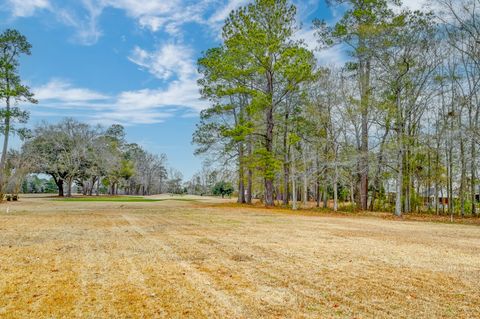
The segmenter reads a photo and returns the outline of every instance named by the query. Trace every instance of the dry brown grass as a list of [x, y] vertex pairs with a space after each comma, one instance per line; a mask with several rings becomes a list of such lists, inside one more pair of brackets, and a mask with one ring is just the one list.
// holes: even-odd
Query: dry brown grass
[[7, 204], [0, 205], [0, 318], [153, 318], [334, 318], [338, 317], [359, 318], [480, 318], [480, 228], [476, 226], [404, 221], [367, 217], [326, 216], [320, 217], [313, 214], [278, 214], [277, 210], [230, 206], [226, 207], [204, 201], [195, 202], [173, 201], [137, 203], [57, 202], [44, 198], [28, 198], [16, 203], [9, 203], [9, 213], [4, 212]]

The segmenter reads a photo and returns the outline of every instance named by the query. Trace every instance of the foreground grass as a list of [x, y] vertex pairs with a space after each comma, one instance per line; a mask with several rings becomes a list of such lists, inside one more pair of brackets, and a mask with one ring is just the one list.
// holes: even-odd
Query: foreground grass
[[80, 202], [27, 199], [11, 204], [9, 214], [0, 210], [0, 318], [260, 318], [480, 318], [480, 227], [423, 222], [416, 223], [361, 216], [325, 216], [281, 213], [277, 210], [252, 207], [225, 207], [214, 204], [171, 200], [158, 202], [130, 203], [99, 202], [86, 205]]

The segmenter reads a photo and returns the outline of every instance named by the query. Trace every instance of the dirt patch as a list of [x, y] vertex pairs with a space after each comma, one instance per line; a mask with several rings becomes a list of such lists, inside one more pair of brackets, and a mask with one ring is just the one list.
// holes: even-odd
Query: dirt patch
[[253, 255], [238, 254], [234, 254], [231, 258], [234, 261], [239, 262], [252, 261], [253, 259]]

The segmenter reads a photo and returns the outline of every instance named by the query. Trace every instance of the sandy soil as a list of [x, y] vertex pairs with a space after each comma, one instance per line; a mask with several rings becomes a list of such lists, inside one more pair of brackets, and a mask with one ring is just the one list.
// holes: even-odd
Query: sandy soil
[[78, 202], [56, 202], [47, 198], [25, 198], [20, 202], [0, 205], [0, 318], [350, 318], [480, 318], [480, 226], [386, 220], [366, 217], [326, 217], [279, 214], [274, 210], [251, 208], [220, 207], [208, 199], [135, 203]]

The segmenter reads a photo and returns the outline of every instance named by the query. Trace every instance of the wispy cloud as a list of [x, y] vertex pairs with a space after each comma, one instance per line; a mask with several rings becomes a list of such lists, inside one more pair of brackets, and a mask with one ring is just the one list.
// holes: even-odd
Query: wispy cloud
[[6, 4], [7, 8], [11, 11], [12, 16], [17, 17], [26, 17], [34, 15], [37, 10], [50, 9], [51, 7], [49, 0], [6, 0]]
[[123, 91], [113, 95], [101, 93], [87, 88], [77, 87], [70, 82], [62, 79], [52, 79], [47, 83], [33, 88], [36, 98], [40, 100], [40, 105], [48, 109], [63, 110], [88, 110], [88, 119], [95, 122], [103, 121], [134, 125], [158, 123], [175, 114], [196, 114], [206, 106], [205, 102], [201, 100], [197, 83], [198, 75], [196, 68], [193, 49], [187, 45], [181, 44], [168, 43], [160, 46], [155, 50], [149, 51], [135, 46], [128, 58], [131, 62], [136, 64], [140, 69], [151, 74], [157, 78], [159, 83], [157, 88], [143, 88], [136, 90]]
[[338, 45], [333, 47], [328, 48], [319, 50], [318, 40], [315, 34], [315, 30], [311, 28], [304, 28], [298, 31], [295, 35], [296, 39], [303, 40], [307, 48], [313, 52], [319, 64], [325, 66], [343, 66], [348, 59], [347, 54], [342, 46]]
[[425, 0], [403, 0], [402, 3], [403, 7], [406, 7], [411, 10], [426, 10], [424, 9], [431, 10], [436, 10], [439, 6], [438, 2], [437, 1]]
[[193, 49], [183, 44], [169, 44], [161, 45], [157, 50], [150, 52], [139, 47], [135, 47], [128, 59], [156, 77], [163, 82], [168, 81], [167, 87], [156, 89], [147, 89], [122, 93], [119, 97], [119, 104], [127, 106], [135, 102], [138, 107], [148, 108], [156, 105], [167, 106], [181, 106], [198, 111], [205, 107], [205, 103], [200, 100], [199, 90], [197, 84], [198, 74], [196, 70], [196, 65], [193, 57], [194, 53]]
[[173, 35], [180, 35], [184, 24], [193, 22], [205, 25], [206, 21], [203, 17], [210, 4], [214, 2], [213, 0], [207, 0], [193, 1], [189, 2], [184, 0], [145, 0], [141, 2], [134, 0], [100, 0], [101, 5], [108, 6], [125, 11], [126, 15], [137, 20], [140, 26], [155, 32], [161, 30]]
[[137, 46], [135, 47], [128, 58], [132, 62], [136, 64], [143, 69], [145, 69], [158, 78], [162, 80], [168, 80], [175, 76], [182, 81], [192, 77], [196, 75], [195, 63], [193, 59], [193, 50], [189, 47], [184, 45], [171, 43], [160, 46], [156, 51], [150, 52], [143, 49]]
[[149, 109], [154, 108], [177, 107], [181, 109], [190, 109], [198, 111], [206, 107], [205, 102], [199, 99], [199, 91], [195, 81], [172, 81], [166, 88], [150, 89], [144, 89], [133, 91], [122, 92], [118, 97], [116, 104], [122, 109], [128, 110], [133, 108], [136, 109]]
[[297, 9], [297, 13], [300, 19], [307, 17], [314, 13], [317, 10], [321, 0], [293, 0], [293, 3], [296, 5]]
[[50, 101], [54, 100], [60, 102], [82, 102], [89, 101], [104, 100], [109, 98], [109, 96], [103, 94], [89, 89], [83, 88], [79, 88], [73, 87], [71, 83], [67, 81], [59, 79], [52, 79], [47, 83], [43, 85], [33, 88], [32, 90], [35, 94], [36, 99], [41, 100], [39, 101], [46, 100]]
[[43, 109], [46, 114], [51, 114], [46, 110], [51, 110], [58, 115], [58, 111], [70, 114], [71, 111], [80, 111], [87, 112], [82, 116], [87, 120], [94, 122], [119, 123], [126, 125], [132, 125], [160, 123], [179, 112], [197, 113], [205, 106], [199, 99], [198, 89], [195, 82], [190, 80], [181, 81], [177, 80], [170, 82], [166, 88], [150, 89], [145, 89], [126, 91], [113, 95], [104, 94], [87, 88], [73, 86], [70, 82], [58, 79], [54, 79], [45, 84], [31, 88], [39, 102], [39, 106], [28, 106], [32, 110], [36, 110], [36, 114], [40, 116], [39, 108]]
[[[191, 23], [195, 23], [210, 29], [220, 30], [221, 23], [228, 16], [229, 12], [240, 5], [249, 2], [245, 0], [230, 0], [226, 3], [218, 0], [200, 0], [196, 1], [188, 0], [145, 0], [141, 1], [135, 0], [81, 0], [75, 6], [67, 2], [51, 0], [7, 0], [7, 8], [13, 17], [21, 17], [32, 16], [40, 9], [48, 9], [59, 21], [68, 26], [76, 29], [74, 40], [80, 44], [91, 45], [98, 41], [102, 34], [98, 24], [98, 19], [106, 8], [113, 8], [124, 11], [125, 15], [135, 20], [141, 28], [155, 32], [163, 31], [172, 36], [182, 38], [184, 34], [183, 25]], [[82, 7], [83, 12], [79, 13], [78, 4]]]
[[217, 23], [222, 24], [224, 20], [228, 17], [231, 12], [232, 11], [249, 2], [248, 0], [229, 0], [226, 5], [222, 6], [221, 6], [216, 10], [214, 12], [209, 18], [208, 21], [210, 23]]
[[221, 5], [216, 8], [206, 21], [212, 35], [218, 40], [222, 40], [222, 27], [224, 22], [232, 11], [238, 9], [240, 6], [245, 5], [250, 1], [248, 0], [229, 0], [225, 5]]
[[59, 20], [66, 25], [75, 28], [75, 34], [72, 40], [83, 45], [91, 45], [96, 44], [101, 37], [102, 33], [98, 24], [98, 20], [103, 11], [103, 7], [98, 5], [94, 0], [81, 0], [84, 10], [81, 14], [67, 7], [65, 8], [56, 8], [54, 12]]
[[137, 125], [146, 124], [156, 124], [164, 122], [168, 118], [173, 116], [172, 113], [157, 111], [159, 110], [144, 110], [139, 112], [138, 110], [117, 110], [113, 111], [107, 110], [109, 111], [104, 111], [95, 113], [90, 116], [91, 122], [100, 124], [105, 125], [109, 125], [119, 123], [125, 126]]
[[98, 41], [102, 34], [98, 25], [98, 20], [103, 10], [103, 6], [98, 3], [97, 0], [84, 0], [78, 1], [82, 9], [79, 13], [78, 7], [71, 7], [62, 2], [56, 2], [52, 0], [6, 0], [6, 6], [2, 8], [10, 12], [12, 18], [17, 18], [33, 16], [38, 10], [45, 10], [52, 14], [58, 21], [65, 25], [75, 29], [75, 34], [72, 40], [83, 45], [93, 45]]

